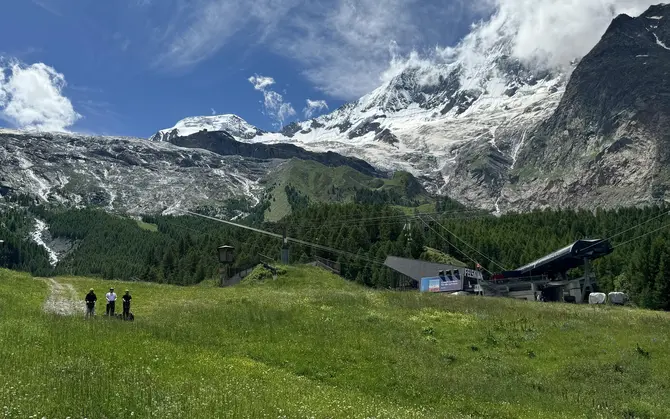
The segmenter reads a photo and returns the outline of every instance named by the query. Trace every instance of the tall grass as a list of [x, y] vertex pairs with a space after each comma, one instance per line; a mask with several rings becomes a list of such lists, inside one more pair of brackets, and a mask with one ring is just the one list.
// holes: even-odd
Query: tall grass
[[[116, 290], [132, 289], [135, 323], [111, 320], [55, 317], [40, 311], [49, 289], [44, 282], [13, 272], [0, 270], [0, 416], [49, 418], [220, 417], [330, 417], [523, 418], [670, 417], [670, 315], [622, 308], [530, 303], [499, 299], [460, 298], [441, 295], [370, 291], [313, 268], [292, 268], [277, 280], [222, 289], [205, 286], [183, 288], [141, 283], [114, 283]], [[57, 279], [74, 285], [82, 297], [91, 286], [102, 296], [111, 282], [76, 278]]]

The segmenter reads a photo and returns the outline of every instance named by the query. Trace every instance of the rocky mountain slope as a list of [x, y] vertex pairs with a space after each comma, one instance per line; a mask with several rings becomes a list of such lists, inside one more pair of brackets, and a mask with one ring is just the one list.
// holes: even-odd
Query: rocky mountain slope
[[[430, 190], [447, 194], [466, 204], [500, 212], [555, 206], [579, 207], [633, 205], [663, 198], [668, 183], [666, 150], [667, 80], [670, 39], [667, 27], [670, 16], [670, 6], [659, 4], [637, 18], [619, 16], [592, 52], [569, 68], [554, 71], [533, 69], [513, 57], [513, 40], [502, 36], [493, 40], [486, 26], [476, 27], [459, 46], [444, 53], [440, 61], [410, 61], [404, 70], [370, 94], [331, 113], [308, 121], [294, 123], [275, 133], [244, 129], [244, 135], [231, 134], [241, 141], [268, 144], [289, 142], [313, 151], [332, 150], [345, 155], [361, 157], [381, 170], [406, 170], [421, 178]], [[505, 26], [514, 24], [504, 20], [499, 23], [499, 34], [515, 33]], [[160, 132], [152, 139], [161, 140]]]
[[315, 161], [330, 167], [347, 166], [366, 175], [378, 177], [383, 175], [372, 166], [363, 160], [353, 157], [345, 157], [331, 151], [321, 153], [307, 151], [295, 145], [282, 143], [278, 144], [253, 144], [240, 142], [227, 132], [222, 131], [212, 132], [202, 131], [188, 136], [171, 138], [170, 142], [180, 147], [205, 149], [226, 156], [237, 156], [260, 159], [298, 159]]
[[518, 160], [502, 193], [501, 205], [507, 208], [524, 209], [541, 206], [615, 207], [622, 204], [634, 205], [667, 199], [670, 185], [670, 46], [670, 4], [652, 7], [639, 17], [619, 16], [614, 20], [598, 45], [580, 62], [572, 76], [559, 106], [555, 113], [529, 134], [526, 142], [518, 154]]
[[[566, 75], [560, 72], [533, 71], [512, 57], [512, 39], [502, 37], [491, 42], [490, 37], [477, 28], [457, 47], [437, 62], [411, 61], [404, 70], [369, 94], [330, 113], [307, 121], [292, 123], [279, 132], [263, 132], [258, 129], [256, 135], [248, 136], [255, 128], [244, 128], [244, 136], [228, 130], [239, 141], [265, 144], [292, 143], [311, 151], [334, 151], [343, 155], [360, 157], [381, 170], [405, 170], [421, 178], [428, 190], [449, 194], [467, 204], [493, 209], [525, 136], [556, 109], [565, 89]], [[167, 129], [153, 135], [152, 140], [165, 140]], [[199, 119], [188, 118], [175, 126], [179, 127]], [[200, 128], [209, 130], [206, 123]]]
[[142, 139], [87, 136], [67, 134], [29, 133], [0, 130], [0, 197], [24, 195], [35, 197], [42, 203], [50, 202], [73, 206], [94, 206], [129, 214], [174, 213], [180, 210], [201, 207], [219, 208], [227, 206], [227, 202], [247, 202], [241, 207], [248, 208], [260, 202], [270, 180], [280, 176], [288, 162], [294, 166], [301, 161], [313, 161], [324, 167], [338, 168], [345, 167], [349, 173], [375, 180], [384, 175], [362, 160], [342, 156], [332, 152], [326, 153], [309, 152], [291, 144], [273, 145], [240, 143], [224, 132], [200, 132], [187, 137], [175, 137], [169, 142], [150, 142]]
[[243, 198], [258, 201], [256, 197], [260, 193], [258, 181], [282, 161], [251, 159], [238, 156], [222, 156], [206, 150], [181, 148], [168, 143], [156, 143], [138, 139], [39, 133], [26, 133], [3, 131], [0, 135], [0, 195], [24, 194], [37, 197], [39, 201], [76, 205], [96, 206], [132, 214], [163, 212], [168, 213], [209, 203], [222, 203], [231, 198]]

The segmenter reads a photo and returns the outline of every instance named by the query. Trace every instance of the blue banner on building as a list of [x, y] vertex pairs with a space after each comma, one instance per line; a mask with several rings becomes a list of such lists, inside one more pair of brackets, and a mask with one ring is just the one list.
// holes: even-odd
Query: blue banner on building
[[421, 281], [420, 292], [455, 292], [463, 290], [462, 279], [449, 276], [437, 277], [422, 278]]

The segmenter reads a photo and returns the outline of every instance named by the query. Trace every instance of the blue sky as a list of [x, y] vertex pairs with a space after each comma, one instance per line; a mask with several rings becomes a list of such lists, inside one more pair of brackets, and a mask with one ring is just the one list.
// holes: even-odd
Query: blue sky
[[[3, 23], [0, 27], [0, 67], [4, 69], [0, 84], [0, 126], [26, 128], [37, 126], [44, 129], [62, 128], [80, 132], [147, 137], [187, 116], [234, 113], [265, 130], [304, 117], [307, 100], [325, 101], [331, 110], [370, 91], [380, 84], [380, 76], [388, 67], [392, 53], [401, 54], [455, 44], [484, 13], [484, 9], [472, 7], [480, 0], [261, 0], [245, 2], [229, 0], [4, 0], [2, 5]], [[272, 78], [274, 82], [257, 90], [249, 80], [253, 76]]]

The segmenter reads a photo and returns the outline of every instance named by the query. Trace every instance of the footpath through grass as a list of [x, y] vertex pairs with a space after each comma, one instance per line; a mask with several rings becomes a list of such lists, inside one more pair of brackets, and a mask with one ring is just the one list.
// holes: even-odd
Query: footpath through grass
[[[220, 290], [207, 285], [183, 288], [150, 284], [113, 283], [118, 292], [131, 288], [136, 322], [47, 315], [41, 309], [50, 289], [44, 281], [0, 269], [0, 417], [95, 418], [218, 418], [222, 417], [355, 418], [598, 418], [670, 418], [670, 318], [669, 314], [620, 308], [531, 303], [508, 300], [375, 291], [364, 289], [314, 268], [289, 268], [288, 274], [275, 281]], [[82, 296], [93, 286], [101, 300], [110, 282], [77, 278], [56, 278], [59, 282], [72, 284]]]

